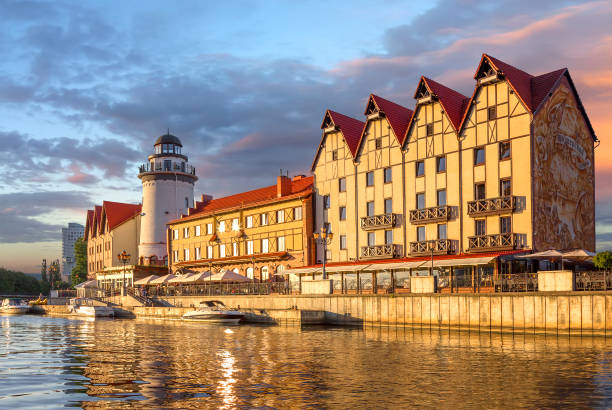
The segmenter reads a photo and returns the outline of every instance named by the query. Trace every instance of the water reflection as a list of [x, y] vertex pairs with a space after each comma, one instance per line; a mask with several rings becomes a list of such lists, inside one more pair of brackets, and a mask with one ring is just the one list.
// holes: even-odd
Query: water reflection
[[606, 407], [612, 395], [611, 341], [601, 338], [588, 338], [458, 332], [403, 328], [367, 328], [363, 329], [236, 326], [231, 328], [179, 322], [144, 320], [77, 320], [55, 317], [16, 316], [0, 318], [0, 408], [73, 404], [88, 407], [179, 407], [183, 408], [288, 407], [395, 407], [399, 405], [483, 407], [527, 406], [532, 407], [575, 406]]

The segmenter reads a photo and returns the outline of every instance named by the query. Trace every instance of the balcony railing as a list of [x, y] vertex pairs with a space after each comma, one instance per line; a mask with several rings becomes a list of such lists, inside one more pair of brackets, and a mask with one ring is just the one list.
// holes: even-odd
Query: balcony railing
[[168, 166], [162, 163], [158, 163], [153, 168], [150, 163], [146, 163], [139, 166], [139, 174], [145, 173], [158, 172], [177, 172], [195, 175], [195, 169], [192, 165], [186, 164], [174, 163]]
[[433, 252], [433, 253], [438, 255], [451, 253], [454, 251], [453, 246], [453, 242], [449, 239], [441, 239], [437, 240], [429, 240], [414, 242], [410, 242], [410, 255], [429, 255]]
[[512, 196], [506, 196], [502, 197], [476, 200], [468, 202], [468, 215], [473, 216], [478, 216], [491, 215], [505, 213], [514, 211], [516, 204], [516, 197]]
[[410, 210], [410, 222], [414, 224], [415, 223], [432, 222], [439, 222], [448, 220], [450, 216], [450, 207], [446, 205], [442, 206], [438, 206], [434, 207]]
[[516, 248], [518, 242], [516, 238], [517, 235], [513, 233], [501, 233], [503, 234], [484, 235], [468, 237], [468, 252], [480, 252], [494, 250], [511, 250]]
[[369, 246], [361, 247], [360, 259], [390, 258], [392, 258], [400, 256], [400, 247], [397, 245], [390, 244], [392, 245], [381, 245]]
[[385, 228], [391, 227], [395, 226], [397, 219], [397, 215], [390, 213], [388, 214], [383, 214], [379, 215], [362, 217], [361, 220], [361, 228], [364, 230], [369, 230]]

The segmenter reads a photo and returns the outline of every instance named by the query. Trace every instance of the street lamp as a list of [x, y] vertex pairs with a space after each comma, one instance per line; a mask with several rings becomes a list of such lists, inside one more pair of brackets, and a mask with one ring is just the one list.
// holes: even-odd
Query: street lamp
[[313, 236], [316, 242], [321, 242], [324, 248], [323, 257], [322, 279], [327, 279], [326, 271], [325, 269], [326, 261], [327, 245], [330, 244], [333, 238], [333, 233], [327, 232], [325, 226], [321, 228], [321, 232], [314, 232]]
[[125, 280], [125, 266], [126, 264], [129, 260], [131, 256], [132, 255], [128, 254], [124, 249], [122, 252], [117, 255], [118, 259], [122, 262], [123, 266], [123, 271], [122, 292], [122, 296], [125, 296], [126, 285]]

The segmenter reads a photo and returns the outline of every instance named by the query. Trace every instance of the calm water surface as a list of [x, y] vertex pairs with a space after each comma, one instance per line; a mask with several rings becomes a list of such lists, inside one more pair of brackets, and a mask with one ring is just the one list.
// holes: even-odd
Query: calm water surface
[[71, 406], [90, 408], [237, 408], [261, 407], [290, 408], [348, 408], [453, 407], [608, 407], [612, 405], [612, 340], [600, 338], [521, 336], [387, 328], [348, 329], [206, 325], [176, 321], [126, 320], [88, 320], [28, 315], [24, 316], [0, 316], [0, 408], [49, 408]]

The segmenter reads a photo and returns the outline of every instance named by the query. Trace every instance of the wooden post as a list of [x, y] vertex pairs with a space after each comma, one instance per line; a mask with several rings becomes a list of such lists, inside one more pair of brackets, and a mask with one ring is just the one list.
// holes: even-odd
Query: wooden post
[[450, 269], [450, 279], [449, 277], [450, 285], [450, 293], [453, 293], [453, 288], [454, 270], [454, 266], [451, 266]]
[[474, 293], [476, 290], [476, 286], [474, 278], [475, 272], [475, 268], [472, 264], [471, 269], [471, 275], [472, 287]]

